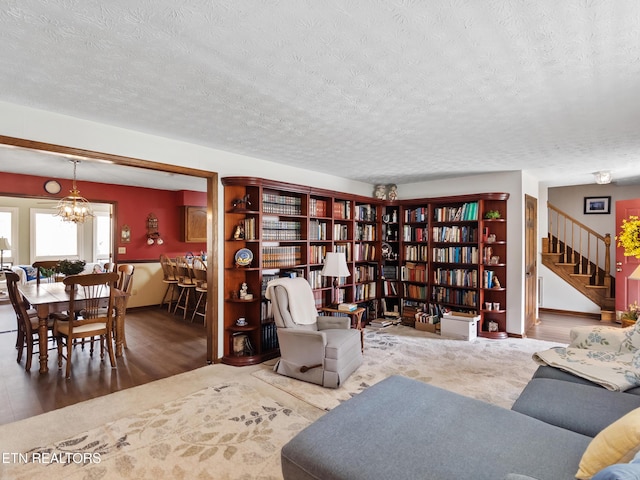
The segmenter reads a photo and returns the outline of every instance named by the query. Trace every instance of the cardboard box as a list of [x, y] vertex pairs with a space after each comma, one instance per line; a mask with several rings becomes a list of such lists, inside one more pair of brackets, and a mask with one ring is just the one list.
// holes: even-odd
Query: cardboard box
[[414, 326], [417, 330], [430, 332], [431, 333], [437, 333], [441, 327], [439, 323], [431, 323], [438, 320], [437, 319], [424, 313], [415, 313], [415, 322]]
[[467, 314], [460, 314], [455, 312], [453, 313], [445, 313], [442, 318], [441, 323], [441, 336], [446, 337], [471, 341], [477, 339], [477, 326], [481, 316], [474, 316]]

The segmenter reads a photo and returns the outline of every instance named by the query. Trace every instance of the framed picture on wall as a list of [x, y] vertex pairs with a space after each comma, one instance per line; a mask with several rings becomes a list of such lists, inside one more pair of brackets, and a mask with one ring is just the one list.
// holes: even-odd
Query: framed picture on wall
[[584, 197], [584, 214], [610, 214], [611, 206], [611, 196], [606, 196], [602, 197]]

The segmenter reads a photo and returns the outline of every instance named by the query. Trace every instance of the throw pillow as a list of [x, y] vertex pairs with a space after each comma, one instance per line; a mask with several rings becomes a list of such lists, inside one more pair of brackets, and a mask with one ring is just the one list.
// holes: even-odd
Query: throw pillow
[[598, 472], [611, 465], [630, 462], [640, 450], [640, 408], [637, 408], [611, 424], [595, 436], [582, 456], [576, 478], [583, 480], [591, 479]]
[[592, 480], [640, 480], [640, 464], [636, 463], [629, 463], [627, 464], [618, 464], [612, 465], [602, 470], [593, 476]]

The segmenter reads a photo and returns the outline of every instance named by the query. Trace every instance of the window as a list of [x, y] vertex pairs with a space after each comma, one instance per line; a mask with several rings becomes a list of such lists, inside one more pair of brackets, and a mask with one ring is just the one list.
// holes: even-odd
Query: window
[[93, 220], [94, 228], [94, 242], [95, 260], [99, 262], [106, 262], [110, 261], [111, 255], [111, 240], [112, 236], [111, 227], [111, 216], [109, 212], [97, 211]]
[[11, 250], [4, 250], [2, 256], [4, 265], [17, 263], [13, 260], [16, 255], [17, 237], [18, 209], [11, 207], [0, 207], [0, 237], [6, 237], [12, 248]]
[[82, 229], [72, 222], [64, 222], [50, 210], [38, 209], [31, 209], [31, 249], [33, 261], [64, 258], [69, 259], [83, 259], [83, 252], [81, 251], [82, 241]]

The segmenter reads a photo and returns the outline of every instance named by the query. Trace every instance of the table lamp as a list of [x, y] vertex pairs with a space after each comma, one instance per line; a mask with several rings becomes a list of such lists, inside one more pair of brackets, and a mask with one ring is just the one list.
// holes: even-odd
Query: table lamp
[[7, 238], [5, 237], [0, 237], [0, 270], [4, 269], [4, 264], [3, 260], [4, 250], [10, 250], [11, 248]]
[[333, 286], [332, 293], [332, 302], [335, 307], [338, 303], [339, 283], [338, 277], [344, 277], [351, 276], [346, 261], [346, 256], [344, 252], [327, 252], [325, 259], [323, 268], [320, 275], [334, 277], [332, 285]]

